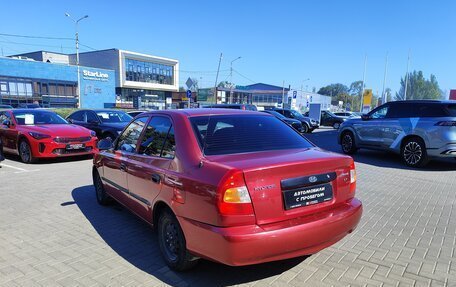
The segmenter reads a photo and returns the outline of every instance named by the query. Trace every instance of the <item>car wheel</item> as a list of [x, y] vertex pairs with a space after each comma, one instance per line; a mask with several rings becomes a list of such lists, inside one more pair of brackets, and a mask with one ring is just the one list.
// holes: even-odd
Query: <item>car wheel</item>
[[93, 181], [95, 189], [97, 202], [101, 205], [107, 205], [111, 202], [111, 198], [109, 196], [106, 192], [103, 185], [101, 178], [99, 175], [98, 171], [94, 171], [93, 176]]
[[307, 124], [303, 124], [302, 126], [303, 128], [302, 129], [303, 133], [308, 133], [309, 131], [309, 126], [308, 128]]
[[339, 122], [335, 122], [333, 125], [334, 130], [335, 129], [339, 129], [340, 125], [340, 123]]
[[158, 223], [158, 237], [161, 253], [167, 265], [172, 269], [178, 271], [182, 271], [187, 270], [193, 267], [197, 264], [198, 260], [187, 251], [185, 237], [177, 219], [170, 211], [165, 210], [165, 211], [161, 213]]
[[401, 156], [404, 162], [407, 166], [414, 167], [422, 167], [428, 163], [428, 158], [425, 145], [423, 140], [419, 138], [415, 137], [414, 138], [410, 138], [405, 141], [402, 146], [401, 151]]
[[26, 140], [22, 140], [19, 144], [19, 154], [22, 161], [23, 162], [28, 164], [31, 163], [35, 162], [35, 160], [32, 154], [31, 148], [29, 144]]
[[348, 154], [352, 154], [356, 152], [357, 150], [355, 143], [355, 138], [353, 133], [349, 131], [347, 131], [343, 133], [341, 137], [341, 146], [344, 153]]

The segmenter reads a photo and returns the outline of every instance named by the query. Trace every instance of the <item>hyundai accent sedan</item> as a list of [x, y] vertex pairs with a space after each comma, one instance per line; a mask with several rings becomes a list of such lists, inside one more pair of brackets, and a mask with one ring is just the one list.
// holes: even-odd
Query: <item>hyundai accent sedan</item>
[[18, 154], [24, 163], [31, 163], [40, 158], [49, 158], [84, 155], [92, 154], [96, 147], [97, 140], [95, 132], [79, 126], [70, 124], [54, 112], [45, 110], [33, 109], [15, 109], [13, 110], [0, 111], [0, 134], [3, 144], [3, 150], [5, 153]]
[[99, 142], [100, 151], [94, 156], [93, 177], [97, 201], [103, 205], [108, 204], [112, 197], [148, 223], [155, 227], [158, 233], [158, 243], [165, 262], [174, 270], [185, 270], [195, 265], [200, 257], [233, 266], [247, 265], [313, 254], [335, 243], [354, 230], [361, 218], [363, 204], [355, 198], [356, 180], [355, 166], [351, 157], [322, 150], [314, 146], [298, 132], [272, 115], [258, 112], [216, 109], [158, 111], [142, 114], [133, 120], [113, 144], [108, 138]]

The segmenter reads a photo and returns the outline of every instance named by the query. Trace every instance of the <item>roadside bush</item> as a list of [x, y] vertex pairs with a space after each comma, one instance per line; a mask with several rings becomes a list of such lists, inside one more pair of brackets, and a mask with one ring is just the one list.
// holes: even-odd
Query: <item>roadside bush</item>
[[64, 118], [65, 118], [72, 113], [78, 109], [75, 108], [55, 108], [57, 109], [53, 109], [51, 110], [55, 112], [59, 115]]

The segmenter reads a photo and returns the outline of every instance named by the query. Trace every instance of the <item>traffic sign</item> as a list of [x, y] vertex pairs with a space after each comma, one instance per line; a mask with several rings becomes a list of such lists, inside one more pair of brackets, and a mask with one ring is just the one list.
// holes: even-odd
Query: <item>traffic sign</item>
[[186, 82], [186, 85], [188, 89], [192, 89], [191, 88], [194, 84], [193, 80], [189, 77]]
[[293, 91], [293, 99], [296, 99], [297, 95], [297, 91]]
[[192, 97], [192, 93], [191, 90], [187, 90], [186, 94], [187, 96], [187, 98], [191, 98]]

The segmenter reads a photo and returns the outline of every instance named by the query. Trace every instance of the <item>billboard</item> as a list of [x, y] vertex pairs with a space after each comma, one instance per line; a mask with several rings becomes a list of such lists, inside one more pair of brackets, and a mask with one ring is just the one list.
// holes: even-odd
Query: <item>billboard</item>
[[372, 89], [367, 89], [364, 91], [363, 98], [363, 113], [367, 113], [370, 111], [372, 100], [373, 92], [372, 94]]
[[449, 99], [452, 100], [456, 100], [456, 90], [450, 90], [450, 92]]

